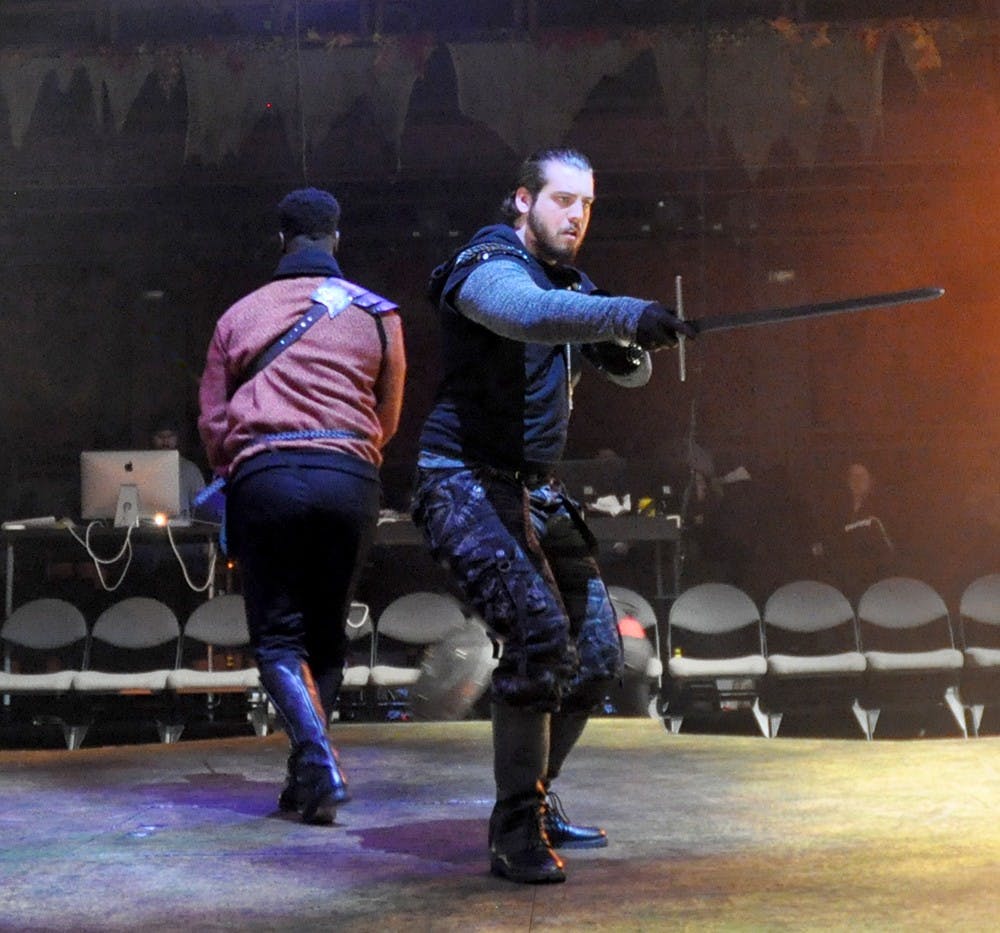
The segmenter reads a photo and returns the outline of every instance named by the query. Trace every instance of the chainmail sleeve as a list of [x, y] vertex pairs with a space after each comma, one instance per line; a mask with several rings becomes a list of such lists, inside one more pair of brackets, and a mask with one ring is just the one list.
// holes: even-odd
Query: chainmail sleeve
[[625, 344], [633, 343], [639, 318], [649, 301], [630, 297], [608, 297], [588, 295], [572, 290], [539, 288], [523, 264], [516, 260], [499, 257], [478, 265], [464, 280], [455, 299], [455, 306], [462, 315], [506, 338], [526, 342], [549, 344], [613, 341]]

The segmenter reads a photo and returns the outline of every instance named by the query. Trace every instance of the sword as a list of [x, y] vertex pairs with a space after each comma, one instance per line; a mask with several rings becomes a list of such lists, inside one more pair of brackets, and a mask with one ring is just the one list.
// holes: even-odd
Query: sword
[[[944, 295], [944, 289], [939, 287], [924, 287], [915, 289], [779, 308], [772, 308], [749, 312], [702, 318], [694, 322], [699, 336], [706, 333], [746, 328], [819, 317], [934, 300]], [[684, 339], [682, 335], [679, 339], [680, 348], [681, 380], [684, 381]], [[675, 282], [678, 299], [680, 295], [680, 277]]]

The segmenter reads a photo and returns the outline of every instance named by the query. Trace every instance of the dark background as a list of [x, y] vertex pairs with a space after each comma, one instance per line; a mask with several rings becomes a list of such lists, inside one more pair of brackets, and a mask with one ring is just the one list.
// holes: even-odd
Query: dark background
[[[996, 2], [912, 3], [509, 2], [101, 2], [0, 2], [0, 373], [0, 509], [5, 517], [78, 513], [78, 451], [91, 448], [145, 446], [151, 417], [167, 409], [185, 419], [187, 455], [201, 461], [195, 428], [197, 379], [215, 320], [231, 301], [265, 281], [278, 258], [273, 207], [284, 192], [305, 183], [333, 189], [344, 207], [342, 261], [346, 275], [398, 301], [403, 307], [410, 363], [404, 421], [385, 462], [387, 505], [404, 508], [419, 426], [432, 398], [438, 371], [435, 315], [422, 296], [429, 270], [493, 214], [524, 151], [540, 144], [573, 144], [590, 154], [597, 168], [598, 201], [581, 264], [605, 290], [673, 301], [675, 274], [683, 277], [686, 312], [694, 317], [929, 285], [945, 286], [947, 296], [935, 303], [702, 338], [688, 349], [688, 381], [679, 383], [675, 355], [660, 353], [651, 385], [631, 393], [587, 377], [577, 391], [569, 455], [584, 458], [605, 447], [685, 482], [683, 452], [692, 437], [712, 454], [719, 474], [744, 464], [755, 483], [751, 536], [795, 502], [802, 539], [832, 511], [847, 463], [862, 459], [876, 476], [891, 529], [912, 570], [951, 590], [972, 578], [968, 542], [997, 540], [981, 534], [999, 489], [997, 279], [1000, 73]], [[339, 98], [337, 86], [309, 87], [309, 62], [411, 49], [416, 73], [394, 129], [370, 94]], [[599, 57], [618, 42], [634, 51], [574, 96], [575, 75], [557, 67], [577, 50]], [[462, 107], [459, 78], [495, 81], [496, 113], [515, 113], [516, 140], [487, 109]], [[472, 73], [527, 45], [533, 66]], [[826, 47], [832, 60], [829, 93], [808, 69]], [[274, 98], [248, 90], [247, 74], [276, 80]], [[677, 44], [677, 63], [656, 59], [665, 36]], [[479, 66], [456, 58], [458, 47], [475, 50]], [[142, 79], [124, 94], [120, 76], [133, 73]], [[334, 116], [322, 122], [324, 94]]]

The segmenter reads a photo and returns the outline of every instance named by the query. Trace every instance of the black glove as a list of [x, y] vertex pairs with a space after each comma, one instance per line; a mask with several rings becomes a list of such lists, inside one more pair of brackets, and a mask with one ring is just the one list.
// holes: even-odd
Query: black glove
[[653, 302], [646, 306], [641, 315], [636, 330], [636, 343], [645, 350], [653, 350], [662, 347], [676, 345], [679, 334], [693, 339], [697, 333], [697, 328], [693, 323], [680, 320], [673, 312], [657, 302]]

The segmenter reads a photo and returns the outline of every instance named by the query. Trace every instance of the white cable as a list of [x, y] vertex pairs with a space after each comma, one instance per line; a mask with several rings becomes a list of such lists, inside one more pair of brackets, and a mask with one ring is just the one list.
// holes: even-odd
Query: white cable
[[[124, 580], [132, 560], [133, 552], [130, 540], [135, 524], [127, 526], [125, 541], [120, 551], [111, 558], [101, 558], [95, 551], [90, 542], [91, 534], [94, 527], [103, 527], [103, 523], [99, 521], [92, 521], [86, 526], [85, 537], [81, 538], [72, 527], [67, 526], [67, 530], [76, 541], [82, 545], [94, 564], [101, 587], [107, 592], [113, 592], [118, 589]], [[118, 562], [127, 551], [127, 560], [119, 578], [112, 586], [108, 584], [101, 565], [110, 565]]]
[[168, 541], [181, 569], [185, 581], [191, 590], [195, 592], [204, 592], [208, 590], [214, 579], [216, 560], [217, 554], [213, 548], [210, 556], [207, 577], [204, 584], [197, 585], [192, 581], [181, 554], [174, 539], [171, 527], [168, 522], [166, 526]]
[[[103, 522], [93, 521], [86, 526], [85, 537], [81, 537], [72, 527], [66, 527], [70, 534], [84, 548], [94, 564], [101, 587], [108, 592], [112, 592], [119, 588], [124, 579], [131, 564], [133, 553], [131, 542], [132, 531], [137, 527], [135, 523], [127, 526], [125, 540], [119, 552], [110, 558], [102, 558], [95, 551], [91, 543], [91, 533], [94, 527], [103, 528]], [[214, 578], [217, 554], [213, 551], [210, 558], [207, 578], [204, 584], [194, 584], [174, 539], [169, 523], [166, 527], [168, 539], [173, 553], [179, 564], [185, 581], [193, 592], [204, 592], [208, 590]], [[109, 585], [105, 578], [102, 566], [117, 563], [127, 552], [127, 561], [118, 580], [113, 585]]]

